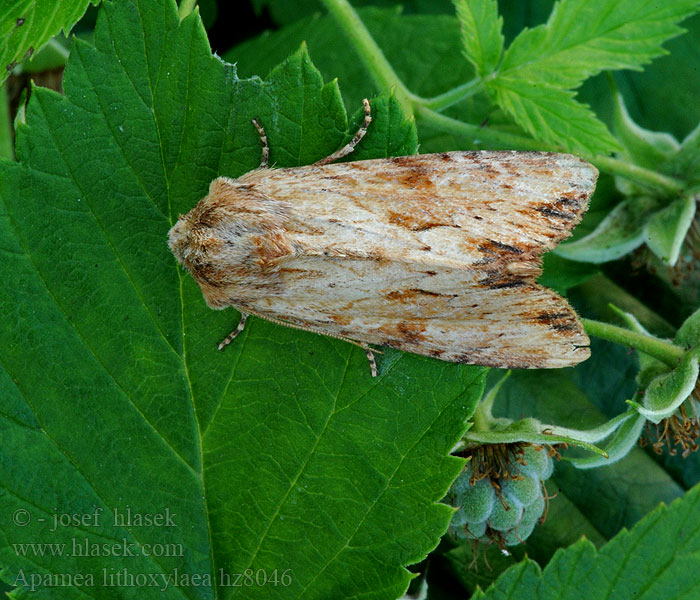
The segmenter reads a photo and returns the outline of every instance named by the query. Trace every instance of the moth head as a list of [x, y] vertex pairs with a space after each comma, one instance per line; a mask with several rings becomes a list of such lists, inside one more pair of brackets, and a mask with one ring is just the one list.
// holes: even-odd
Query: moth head
[[268, 272], [274, 258], [287, 254], [288, 250], [280, 238], [279, 232], [283, 230], [279, 208], [275, 203], [255, 190], [254, 186], [244, 181], [221, 177], [212, 181], [207, 195], [188, 213], [180, 216], [177, 222], [169, 231], [169, 246], [179, 263], [190, 272], [201, 288], [208, 305], [216, 309], [240, 303], [236, 300], [246, 295], [245, 288], [256, 285], [260, 290], [270, 279]]

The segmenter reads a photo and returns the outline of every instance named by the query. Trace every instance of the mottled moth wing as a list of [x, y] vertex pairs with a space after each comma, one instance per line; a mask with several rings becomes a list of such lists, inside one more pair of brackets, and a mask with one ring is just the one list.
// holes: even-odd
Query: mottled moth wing
[[[588, 340], [574, 311], [562, 297], [536, 283], [541, 255], [568, 236], [584, 212], [597, 177], [596, 168], [572, 155], [528, 152], [454, 152], [285, 169], [259, 169], [234, 180], [223, 178], [213, 181], [209, 195], [185, 217], [189, 238], [186, 251], [180, 248], [181, 260], [197, 279], [210, 306], [220, 308], [227, 306], [328, 334], [452, 361], [496, 366], [542, 368], [571, 366], [589, 357]], [[179, 235], [171, 234], [171, 245], [177, 256]]]

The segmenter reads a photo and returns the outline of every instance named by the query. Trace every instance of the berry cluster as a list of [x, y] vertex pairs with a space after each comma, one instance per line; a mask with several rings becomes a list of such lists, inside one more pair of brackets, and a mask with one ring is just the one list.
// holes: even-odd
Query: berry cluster
[[546, 505], [545, 491], [543, 482], [551, 476], [553, 469], [552, 458], [543, 446], [506, 445], [484, 446], [472, 454], [470, 462], [456, 480], [447, 495], [446, 501], [458, 509], [453, 516], [449, 531], [456, 538], [496, 544], [502, 547], [516, 545], [529, 537], [538, 521], [543, 515]]

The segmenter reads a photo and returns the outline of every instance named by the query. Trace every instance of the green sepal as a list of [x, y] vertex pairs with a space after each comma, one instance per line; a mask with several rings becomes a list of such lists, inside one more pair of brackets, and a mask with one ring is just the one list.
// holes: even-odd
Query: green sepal
[[625, 457], [636, 444], [646, 421], [644, 417], [637, 414], [635, 410], [630, 410], [620, 416], [626, 416], [625, 421], [605, 447], [605, 456], [590, 456], [579, 458], [565, 457], [563, 458], [579, 469], [587, 469], [596, 468], [602, 466], [611, 465]]
[[696, 211], [696, 197], [689, 195], [675, 200], [665, 207], [650, 216], [644, 229], [646, 245], [659, 259], [670, 266], [675, 266], [678, 260], [683, 242], [693, 222]]
[[[509, 424], [501, 429], [485, 431], [468, 431], [463, 438], [467, 444], [506, 444], [522, 442], [526, 443], [551, 445], [560, 443], [574, 445], [599, 454], [605, 454], [605, 452], [591, 443], [568, 435], [556, 433], [560, 431], [574, 432], [582, 437], [591, 432], [579, 432], [575, 430], [567, 430], [549, 425], [544, 425], [532, 418], [526, 418]], [[601, 434], [600, 440], [607, 436]]]
[[632, 401], [627, 401], [630, 405], [635, 407], [641, 415], [656, 424], [671, 416], [688, 397], [693, 390], [697, 382], [699, 371], [698, 358], [700, 354], [700, 346], [686, 353], [677, 367], [665, 374], [658, 376], [652, 380], [646, 389], [642, 405]]

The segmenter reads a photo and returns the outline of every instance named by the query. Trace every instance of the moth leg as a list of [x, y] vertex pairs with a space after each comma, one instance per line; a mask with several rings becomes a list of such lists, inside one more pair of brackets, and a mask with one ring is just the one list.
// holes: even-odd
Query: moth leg
[[257, 119], [258, 118], [253, 118], [252, 122], [256, 128], [260, 137], [261, 142], [262, 146], [262, 150], [261, 163], [259, 167], [260, 169], [267, 168], [268, 164], [269, 152], [269, 147], [267, 138], [264, 129]]
[[245, 327], [246, 321], [249, 315], [242, 312], [240, 320], [237, 326], [223, 341], [219, 343], [218, 348], [219, 350], [223, 350], [223, 348], [229, 344], [243, 331]]
[[358, 341], [339, 335], [326, 332], [321, 329], [296, 324], [253, 312], [246, 312], [241, 311], [241, 319], [236, 329], [229, 334], [219, 345], [219, 351], [231, 342], [244, 329], [247, 318], [252, 315], [275, 324], [288, 327], [299, 330], [312, 332], [344, 341], [351, 344], [361, 347], [365, 352], [370, 365], [371, 372], [373, 377], [379, 376], [374, 353], [382, 354], [381, 350], [372, 350], [367, 343]]
[[372, 377], [378, 377], [378, 371], [373, 351], [367, 343], [362, 343], [361, 346], [364, 350], [370, 366], [371, 372]]
[[356, 146], [364, 136], [366, 134], [368, 127], [372, 120], [370, 105], [368, 99], [363, 99], [363, 105], [365, 113], [364, 120], [360, 128], [349, 143], [329, 156], [312, 164], [315, 166], [319, 166], [331, 163], [352, 153]]

